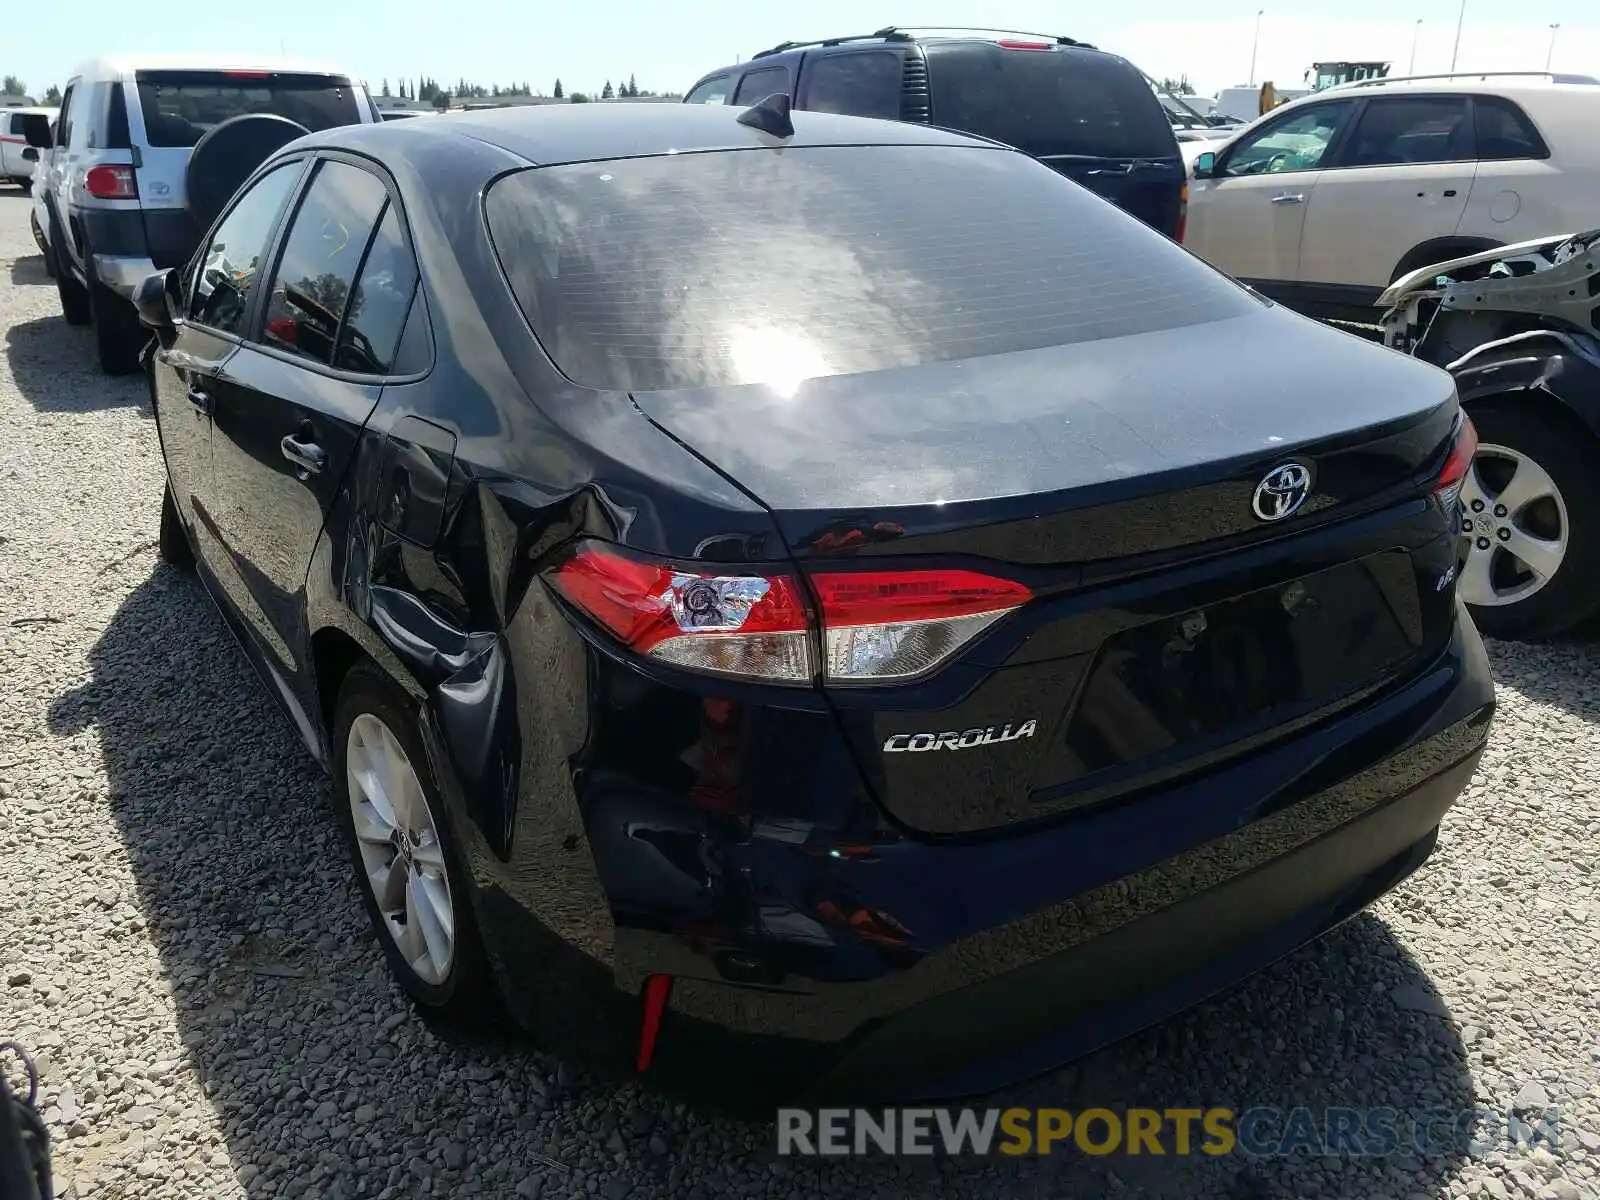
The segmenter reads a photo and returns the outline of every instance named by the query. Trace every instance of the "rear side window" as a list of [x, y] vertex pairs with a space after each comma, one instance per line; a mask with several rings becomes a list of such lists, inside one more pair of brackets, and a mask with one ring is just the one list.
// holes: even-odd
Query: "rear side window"
[[323, 162], [294, 215], [268, 297], [262, 343], [329, 366], [333, 364], [335, 341], [365, 249], [388, 198], [383, 184], [371, 173], [340, 161]]
[[1497, 97], [1476, 97], [1473, 102], [1476, 120], [1477, 157], [1481, 160], [1504, 160], [1546, 158], [1549, 152], [1542, 139], [1520, 108], [1510, 101]]
[[341, 369], [369, 374], [390, 374], [418, 280], [417, 268], [404, 234], [399, 211], [390, 203], [380, 221], [365, 260], [340, 333], [334, 365]]
[[1120, 158], [1173, 158], [1179, 155], [1169, 119], [1154, 91], [1134, 67], [1116, 56], [1078, 49], [1012, 50], [992, 43], [966, 42], [928, 47], [929, 88], [934, 124], [999, 140], [1036, 156], [1078, 155]]
[[1340, 165], [1354, 167], [1434, 163], [1470, 160], [1474, 154], [1474, 141], [1466, 97], [1398, 97], [1373, 99], [1367, 103], [1355, 128], [1349, 150], [1341, 155]]
[[903, 61], [900, 53], [885, 51], [854, 51], [808, 59], [804, 66], [805, 92], [802, 107], [808, 110], [893, 120], [900, 119]]
[[685, 103], [698, 104], [724, 104], [728, 96], [728, 77], [723, 76], [698, 84], [685, 98]]
[[791, 92], [787, 69], [783, 67], [776, 67], [747, 72], [742, 78], [735, 94], [734, 103], [739, 104], [755, 104], [773, 94]]
[[630, 391], [701, 387], [869, 371], [1139, 333], [1217, 320], [1250, 311], [1255, 302], [1234, 284], [1143, 225], [1023, 155], [981, 147], [821, 147], [667, 156], [531, 169], [502, 178], [487, 192], [487, 218], [499, 261], [531, 326], [559, 368], [580, 385]]
[[112, 149], [129, 149], [130, 143], [124, 86], [118, 82], [95, 85], [91, 97], [92, 102], [85, 116], [87, 128], [87, 146], [91, 148]]
[[326, 75], [272, 72], [174, 71], [141, 71], [136, 74], [139, 99], [148, 144], [154, 147], [189, 147], [220, 122], [245, 113], [267, 113], [289, 118], [312, 132], [361, 122], [356, 89], [349, 81]]

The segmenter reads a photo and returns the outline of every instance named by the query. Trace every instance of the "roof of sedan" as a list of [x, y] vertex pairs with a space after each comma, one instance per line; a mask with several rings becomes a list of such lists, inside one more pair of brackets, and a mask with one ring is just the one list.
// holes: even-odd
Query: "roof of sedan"
[[735, 106], [644, 103], [594, 103], [539, 106], [449, 113], [438, 120], [341, 127], [318, 136], [318, 144], [369, 150], [381, 155], [383, 148], [417, 144], [397, 139], [464, 137], [491, 144], [536, 165], [545, 165], [686, 152], [767, 148], [780, 146], [909, 145], [992, 146], [997, 143], [923, 125], [801, 111], [793, 112], [794, 136], [780, 140], [737, 122], [742, 109]]

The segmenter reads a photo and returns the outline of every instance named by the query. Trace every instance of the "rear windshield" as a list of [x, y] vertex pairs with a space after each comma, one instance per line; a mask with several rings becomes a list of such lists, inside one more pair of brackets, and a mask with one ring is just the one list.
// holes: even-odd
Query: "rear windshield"
[[1036, 156], [1079, 155], [1118, 157], [1177, 157], [1177, 151], [1169, 120], [1158, 98], [1136, 68], [1115, 56], [1084, 50], [1015, 50], [988, 43], [965, 43], [928, 46], [930, 96], [934, 123], [996, 139]]
[[531, 326], [560, 370], [580, 385], [634, 391], [699, 387], [860, 372], [1133, 334], [1222, 319], [1250, 309], [1248, 294], [1133, 218], [1023, 155], [997, 149], [936, 146], [812, 147], [676, 155], [530, 169], [501, 178], [486, 194], [487, 221], [501, 265]]
[[136, 78], [148, 145], [159, 147], [190, 147], [218, 123], [242, 114], [266, 113], [286, 117], [314, 132], [361, 121], [356, 90], [348, 79], [319, 74], [271, 73], [235, 73], [215, 71], [139, 71]]

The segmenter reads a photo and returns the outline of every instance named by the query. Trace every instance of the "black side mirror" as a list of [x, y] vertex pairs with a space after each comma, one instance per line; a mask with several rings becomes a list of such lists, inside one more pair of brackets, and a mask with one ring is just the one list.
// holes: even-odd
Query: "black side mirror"
[[25, 146], [21, 152], [21, 156], [24, 161], [28, 161], [37, 162], [39, 158], [39, 149], [32, 146]]
[[27, 114], [23, 116], [24, 130], [24, 140], [28, 146], [37, 149], [48, 149], [53, 146], [52, 127], [48, 119], [42, 114]]
[[1216, 153], [1207, 150], [1197, 157], [1193, 170], [1193, 177], [1197, 179], [1207, 179], [1212, 177], [1216, 166]]
[[171, 330], [174, 326], [178, 308], [177, 279], [173, 269], [164, 269], [146, 277], [135, 291], [134, 304], [142, 323], [158, 332]]

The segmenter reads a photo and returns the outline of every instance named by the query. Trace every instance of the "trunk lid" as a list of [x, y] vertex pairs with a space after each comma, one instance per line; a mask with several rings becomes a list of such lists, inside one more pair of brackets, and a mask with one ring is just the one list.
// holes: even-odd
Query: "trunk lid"
[[[635, 394], [646, 415], [769, 506], [804, 574], [845, 565], [966, 567], [1026, 583], [1035, 597], [926, 678], [897, 686], [829, 686], [832, 702], [878, 799], [908, 827], [939, 834], [984, 832], [1124, 795], [1311, 722], [1396, 679], [1444, 645], [1453, 619], [1454, 540], [1445, 517], [1425, 496], [1448, 448], [1457, 409], [1449, 376], [1274, 308], [1240, 318], [1154, 333], [888, 371], [810, 379], [787, 397], [758, 386]], [[1310, 472], [1305, 498], [1290, 518], [1263, 521], [1253, 509], [1261, 481], [1287, 462]]]

